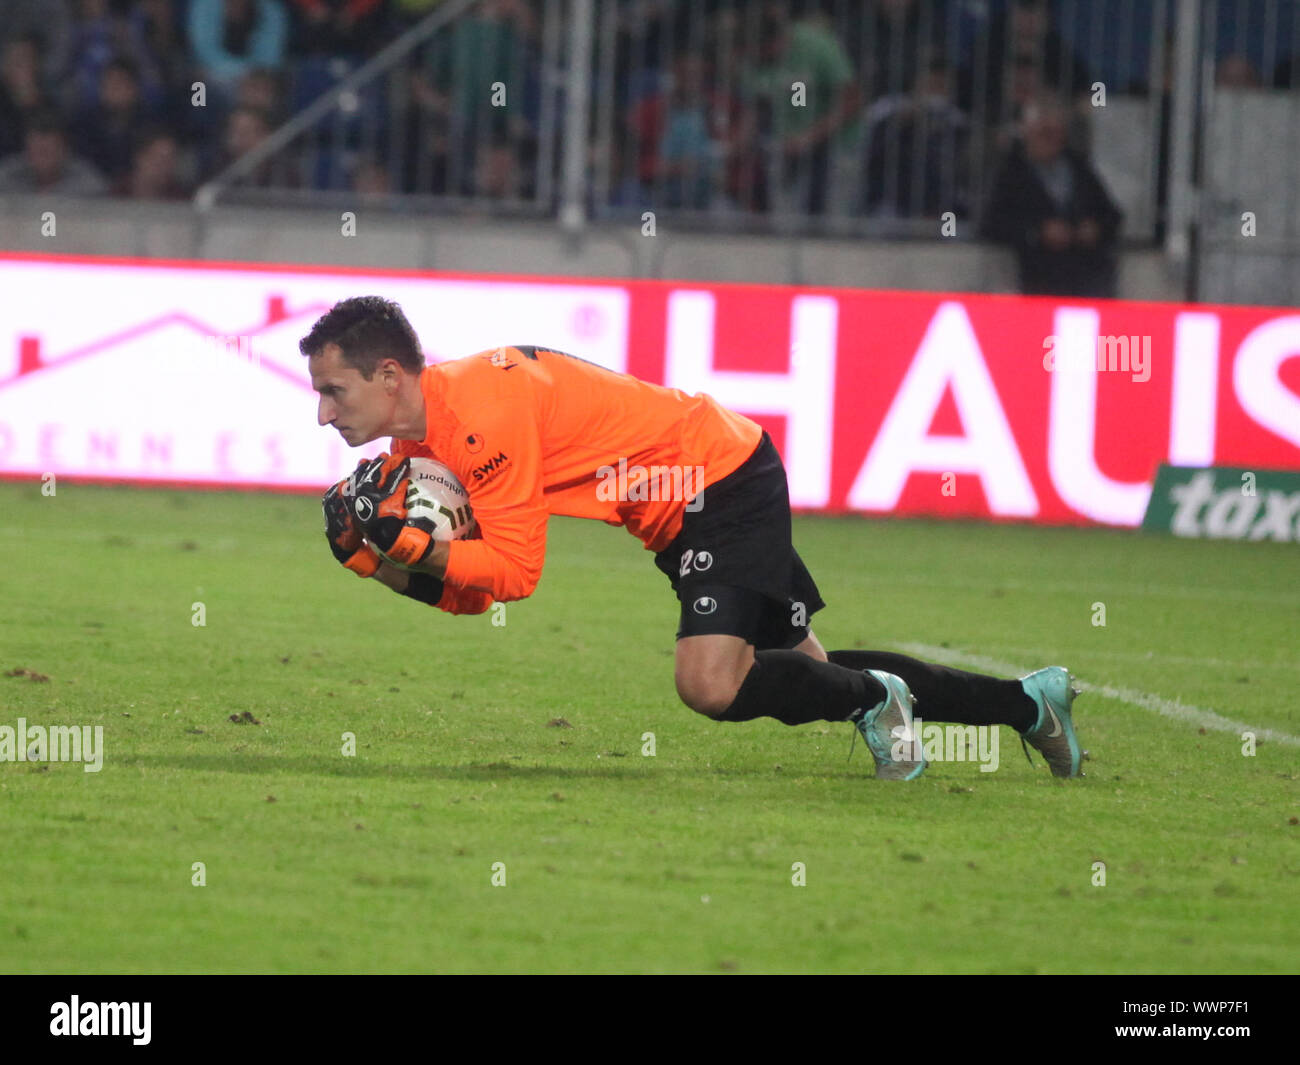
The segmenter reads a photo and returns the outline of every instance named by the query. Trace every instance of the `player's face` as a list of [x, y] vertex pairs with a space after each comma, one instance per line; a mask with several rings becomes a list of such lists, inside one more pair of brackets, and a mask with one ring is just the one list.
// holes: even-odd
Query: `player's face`
[[320, 354], [309, 357], [309, 370], [313, 389], [319, 393], [318, 422], [321, 426], [332, 425], [349, 446], [356, 447], [390, 433], [388, 427], [394, 409], [393, 392], [385, 386], [385, 374], [378, 370], [368, 382], [358, 369], [347, 364], [338, 344], [328, 343]]

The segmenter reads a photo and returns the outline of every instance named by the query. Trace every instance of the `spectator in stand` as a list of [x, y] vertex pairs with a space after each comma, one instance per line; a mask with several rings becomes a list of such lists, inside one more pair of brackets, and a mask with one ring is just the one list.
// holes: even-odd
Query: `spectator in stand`
[[188, 31], [191, 48], [202, 77], [209, 82], [209, 89], [232, 97], [239, 79], [254, 67], [277, 68], [284, 62], [288, 24], [288, 18], [281, 0], [189, 0]]
[[637, 105], [642, 99], [659, 91], [661, 77], [666, 74], [677, 56], [689, 51], [698, 53], [713, 52], [706, 40], [720, 18], [746, 17], [746, 10], [730, 10], [732, 0], [692, 0], [688, 3], [677, 0], [610, 0], [609, 6], [615, 22], [613, 56], [609, 65], [613, 75], [614, 105], [620, 114]]
[[4, 34], [6, 38], [35, 37], [39, 43], [39, 51], [43, 64], [40, 75], [41, 84], [47, 85], [51, 78], [62, 76], [67, 68], [72, 29], [71, 0], [4, 0]]
[[107, 183], [91, 164], [70, 153], [62, 122], [56, 112], [46, 110], [30, 114], [26, 128], [23, 153], [0, 160], [0, 194], [39, 194], [81, 196], [101, 195], [107, 191]]
[[1300, 88], [1300, 81], [1297, 77], [1297, 56], [1286, 56], [1278, 61], [1274, 68], [1272, 79], [1272, 88], [1285, 91]]
[[1248, 89], [1258, 89], [1262, 87], [1262, 78], [1252, 62], [1246, 56], [1239, 54], [1231, 54], [1219, 59], [1215, 72], [1215, 85], [1219, 88]]
[[[270, 119], [264, 112], [248, 107], [235, 107], [226, 120], [221, 143], [222, 152], [212, 170], [219, 173], [262, 143], [271, 132]], [[240, 184], [264, 187], [272, 184], [271, 160], [266, 160], [251, 173], [241, 179]]]
[[142, 100], [151, 112], [162, 106], [164, 92], [160, 61], [149, 47], [144, 16], [132, 7], [132, 0], [77, 0], [76, 16], [70, 37], [65, 107], [70, 113], [77, 114], [93, 108], [98, 100], [104, 70], [114, 59], [125, 58], [134, 63]]
[[296, 32], [291, 45], [296, 54], [358, 59], [370, 56], [382, 46], [387, 29], [384, 0], [291, 0]]
[[40, 38], [34, 34], [26, 34], [5, 40], [0, 56], [0, 158], [22, 150], [27, 116], [36, 108], [48, 104], [42, 71]]
[[851, 52], [861, 49], [862, 80], [869, 102], [891, 96], [897, 98], [908, 95], [932, 62], [944, 56], [949, 16], [946, 3], [941, 0], [864, 0], [862, 4], [850, 6], [842, 29]]
[[287, 117], [280, 73], [266, 68], [250, 68], [241, 76], [230, 94], [224, 95], [209, 107], [192, 109], [203, 112], [207, 127], [198, 138], [197, 152], [198, 168], [201, 173], [213, 173], [224, 161], [224, 132], [233, 112], [240, 108], [250, 109], [262, 115], [274, 130]]
[[695, 50], [708, 57], [708, 72], [718, 109], [711, 115], [713, 135], [723, 144], [723, 206], [747, 212], [765, 212], [768, 205], [763, 153], [758, 135], [758, 109], [752, 97], [747, 98], [742, 89], [749, 63], [746, 35], [749, 31], [746, 12], [720, 6], [709, 22], [703, 46]]
[[[979, 72], [971, 66], [964, 71], [958, 103], [968, 113], [975, 114], [980, 103], [985, 108], [981, 117], [996, 124], [1019, 120], [1013, 96], [1018, 70], [1021, 83], [1026, 81], [1025, 67], [1033, 67], [1038, 87], [1063, 99], [1077, 99], [1090, 91], [1092, 80], [1087, 64], [1072, 50], [1052, 25], [1047, 0], [1012, 0], [1005, 16], [994, 18], [989, 28], [983, 86], [979, 82]], [[980, 55], [980, 48], [976, 46], [975, 55]]]
[[137, 0], [133, 16], [139, 27], [140, 36], [150, 55], [156, 59], [163, 92], [161, 112], [167, 115], [169, 121], [178, 123], [187, 122], [192, 108], [190, 101], [193, 80], [188, 49], [181, 24], [180, 0]]
[[[436, 38], [425, 58], [425, 69], [415, 71], [412, 78], [412, 99], [407, 134], [413, 159], [436, 152], [445, 157], [440, 164], [435, 156], [431, 170], [445, 182], [448, 193], [472, 195], [481, 181], [478, 153], [481, 148], [495, 155], [484, 172], [500, 173], [499, 146], [507, 141], [526, 147], [533, 134], [524, 115], [529, 96], [529, 56], [536, 27], [533, 10], [522, 0], [486, 0], [453, 23], [449, 32]], [[506, 106], [493, 106], [495, 84], [500, 83], [506, 90]], [[419, 177], [414, 178], [415, 192], [432, 191], [419, 186]]]
[[627, 123], [616, 117], [608, 144], [595, 140], [590, 144], [587, 157], [589, 170], [594, 171], [603, 165], [608, 167], [608, 185], [604, 201], [599, 198], [601, 190], [595, 182], [589, 182], [587, 191], [589, 210], [592, 214], [599, 214], [604, 208], [645, 210], [653, 208], [649, 188], [637, 177], [637, 164], [640, 157], [635, 151], [636, 140]]
[[[1021, 139], [1025, 109], [1032, 103], [1051, 93], [1044, 80], [1042, 65], [1038, 60], [1023, 57], [1014, 60], [1006, 79], [1002, 101], [1002, 112], [997, 122], [990, 127], [994, 157], [1009, 153]], [[1081, 154], [1088, 154], [1089, 132], [1086, 119], [1076, 111], [1070, 111], [1066, 141]]]
[[745, 88], [758, 107], [758, 127], [767, 137], [767, 168], [773, 176], [768, 186], [777, 208], [785, 212], [824, 213], [828, 205], [837, 208], [844, 191], [839, 181], [833, 189], [832, 180], [855, 168], [850, 157], [847, 169], [843, 164], [857, 143], [860, 93], [851, 63], [840, 42], [821, 18], [814, 16], [792, 18], [788, 2], [769, 0], [763, 5], [756, 61], [745, 79]]
[[1087, 161], [1066, 147], [1066, 116], [1063, 107], [1051, 97], [1046, 97], [1025, 108], [1023, 146], [1012, 150], [995, 179], [984, 223], [986, 237], [1009, 246], [1018, 254], [1021, 289], [1023, 293], [1105, 298], [1115, 296], [1117, 242], [1122, 215]]
[[261, 68], [249, 69], [241, 78], [236, 87], [234, 97], [234, 106], [239, 107], [251, 108], [265, 114], [273, 127], [286, 119], [280, 76], [273, 70]]
[[481, 145], [476, 157], [476, 164], [473, 179], [473, 196], [482, 199], [519, 199], [527, 193], [527, 181], [530, 175], [520, 164], [520, 158], [515, 145], [506, 138], [497, 138]]
[[357, 164], [352, 175], [352, 189], [366, 200], [382, 199], [392, 193], [387, 169], [378, 161], [368, 157]]
[[952, 71], [938, 58], [918, 74], [913, 92], [889, 95], [873, 103], [865, 115], [862, 209], [870, 216], [880, 218], [938, 218], [947, 211], [963, 218], [968, 212], [968, 176], [966, 168], [970, 123], [953, 99]]
[[137, 69], [131, 60], [119, 57], [110, 61], [101, 74], [99, 97], [95, 104], [79, 113], [71, 128], [71, 141], [76, 151], [90, 162], [105, 176], [114, 192], [123, 192], [129, 179], [133, 158], [135, 133], [142, 124], [155, 118], [142, 103]]
[[443, 195], [448, 194], [448, 167], [451, 148], [450, 103], [446, 95], [438, 91], [429, 73], [413, 64], [404, 71], [410, 104], [405, 110], [402, 191], [409, 193]]
[[638, 149], [638, 175], [644, 193], [635, 198], [668, 207], [707, 208], [721, 201], [726, 164], [740, 123], [739, 106], [731, 95], [719, 90], [709, 76], [708, 62], [699, 53], [683, 52], [674, 59], [672, 70], [658, 92], [643, 99], [634, 109], [629, 123], [635, 132]]
[[392, 16], [399, 32], [403, 32], [424, 19], [445, 0], [391, 0]]
[[666, 107], [663, 115], [662, 134], [657, 153], [658, 178], [665, 192], [667, 206], [703, 209], [712, 206], [720, 190], [723, 163], [726, 152], [725, 132], [730, 104], [708, 84], [706, 62], [701, 56], [684, 53], [675, 58], [669, 91], [663, 97]]
[[136, 139], [131, 171], [122, 194], [133, 199], [164, 200], [178, 201], [187, 199], [192, 191], [181, 175], [181, 149], [177, 138], [165, 128], [156, 127], [147, 131]]

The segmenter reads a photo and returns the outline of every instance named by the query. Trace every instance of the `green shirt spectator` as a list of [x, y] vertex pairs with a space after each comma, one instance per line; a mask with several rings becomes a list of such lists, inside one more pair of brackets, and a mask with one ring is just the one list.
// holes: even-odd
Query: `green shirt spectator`
[[[828, 28], [811, 19], [785, 24], [778, 20], [766, 24], [768, 60], [750, 71], [745, 81], [745, 88], [751, 95], [771, 105], [771, 134], [779, 142], [808, 141], [799, 147], [805, 151], [829, 137], [836, 148], [847, 148], [857, 141], [860, 125], [857, 114], [854, 69], [844, 49]], [[796, 83], [802, 83], [802, 105], [796, 104]], [[853, 93], [852, 102], [846, 102], [846, 90]]]

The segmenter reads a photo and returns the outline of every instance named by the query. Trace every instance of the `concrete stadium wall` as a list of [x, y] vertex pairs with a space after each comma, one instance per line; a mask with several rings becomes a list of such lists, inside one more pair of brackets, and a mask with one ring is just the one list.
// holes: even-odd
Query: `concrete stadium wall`
[[[1001, 249], [956, 241], [913, 242], [810, 239], [676, 232], [665, 222], [654, 237], [642, 236], [638, 225], [595, 225], [574, 242], [552, 222], [415, 216], [358, 210], [355, 236], [342, 237], [338, 213], [320, 209], [218, 208], [202, 220], [188, 204], [135, 204], [130, 202], [7, 197], [0, 201], [0, 248], [14, 251], [421, 269], [566, 277], [647, 278], [847, 286], [869, 288], [967, 292], [1015, 292], [1013, 257]], [[1126, 253], [1121, 268], [1121, 295], [1131, 299], [1180, 301], [1183, 291], [1157, 251]], [[42, 236], [42, 214], [53, 210], [57, 235]], [[1246, 292], [1236, 293], [1237, 300], [1251, 303]]]

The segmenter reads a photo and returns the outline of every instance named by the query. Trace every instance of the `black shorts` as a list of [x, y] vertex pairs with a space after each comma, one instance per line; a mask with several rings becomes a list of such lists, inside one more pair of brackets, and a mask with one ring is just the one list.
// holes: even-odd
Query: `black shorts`
[[739, 636], [759, 650], [794, 647], [808, 637], [810, 616], [825, 605], [807, 568], [793, 548], [787, 478], [780, 456], [766, 431], [754, 453], [731, 474], [704, 489], [698, 509], [686, 509], [679, 535], [655, 557], [655, 565], [667, 575], [682, 606], [677, 637], [718, 634]]

